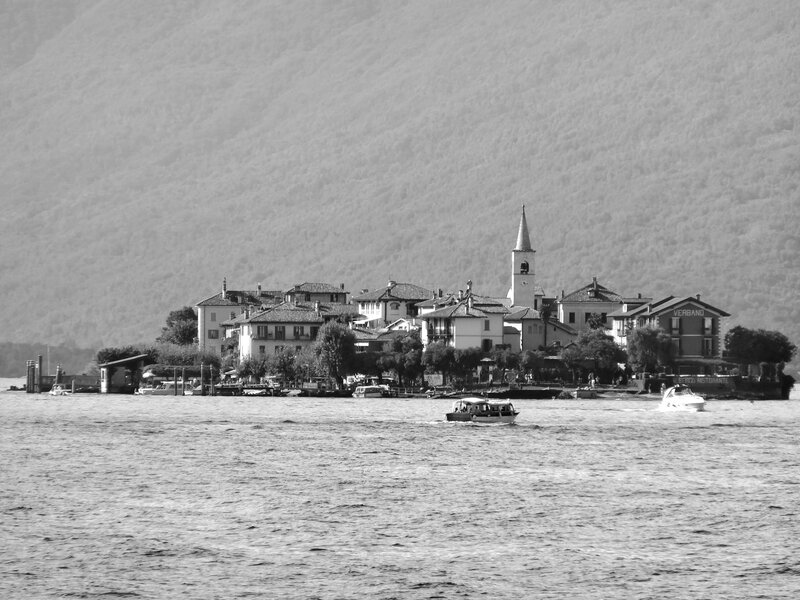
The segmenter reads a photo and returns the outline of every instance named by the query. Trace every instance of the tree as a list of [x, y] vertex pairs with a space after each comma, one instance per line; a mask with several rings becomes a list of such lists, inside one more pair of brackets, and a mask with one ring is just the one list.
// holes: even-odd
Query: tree
[[197, 329], [198, 325], [197, 316], [192, 307], [184, 306], [183, 308], [171, 311], [167, 317], [166, 322], [166, 327], [163, 327], [161, 334], [155, 341], [162, 343], [170, 343], [180, 345], [192, 345], [197, 337]]
[[520, 367], [526, 372], [531, 372], [536, 379], [541, 379], [541, 372], [545, 364], [544, 360], [547, 355], [544, 351], [525, 350], [520, 357]]
[[674, 348], [670, 336], [661, 328], [651, 325], [647, 325], [633, 329], [628, 333], [627, 340], [628, 361], [635, 372], [655, 372], [658, 366], [668, 364], [674, 356]]
[[725, 349], [732, 358], [744, 366], [765, 363], [772, 366], [782, 363], [791, 362], [797, 350], [796, 346], [788, 340], [786, 336], [776, 331], [766, 331], [762, 329], [752, 330], [740, 326], [736, 326], [726, 333], [724, 340]]
[[412, 330], [399, 335], [392, 340], [389, 349], [379, 354], [376, 365], [382, 372], [390, 371], [397, 375], [398, 384], [403, 386], [406, 380], [415, 380], [425, 371], [422, 362], [422, 350], [423, 346], [418, 331]]
[[586, 369], [592, 369], [602, 380], [611, 381], [618, 368], [618, 364], [626, 362], [626, 352], [616, 344], [611, 336], [600, 330], [587, 329], [581, 332], [574, 343], [563, 350], [562, 359], [574, 372]]
[[453, 355], [453, 371], [460, 379], [469, 381], [471, 376], [481, 363], [483, 357], [483, 353], [480, 348], [476, 347], [454, 350]]
[[297, 379], [297, 372], [295, 354], [285, 347], [278, 351], [267, 360], [267, 372], [276, 375], [283, 381], [291, 383]]
[[241, 360], [237, 368], [237, 374], [240, 380], [249, 380], [247, 381], [260, 380], [267, 372], [267, 363], [265, 358], [254, 356], [248, 356]]
[[590, 329], [601, 330], [599, 329], [605, 330], [605, 320], [602, 314], [593, 312], [588, 315], [587, 321], [587, 325]]
[[443, 379], [443, 383], [447, 382], [447, 377], [453, 370], [455, 366], [455, 356], [454, 349], [443, 342], [435, 342], [428, 345], [422, 355], [422, 362], [428, 372], [441, 372]]
[[318, 333], [318, 337], [314, 347], [322, 368], [328, 376], [336, 380], [340, 388], [343, 384], [343, 377], [351, 372], [354, 364], [355, 356], [355, 335], [347, 326], [337, 322], [328, 322], [321, 327]]

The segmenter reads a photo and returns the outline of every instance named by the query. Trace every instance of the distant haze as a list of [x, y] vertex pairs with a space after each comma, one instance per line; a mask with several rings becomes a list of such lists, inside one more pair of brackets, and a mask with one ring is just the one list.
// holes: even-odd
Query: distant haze
[[6, 316], [0, 341], [63, 343], [92, 347], [153, 341], [170, 310], [193, 304], [219, 291], [225, 277], [230, 289], [285, 289], [302, 281], [341, 283], [351, 292], [385, 285], [389, 279], [449, 290], [464, 289], [469, 278], [478, 294], [505, 296], [510, 284], [510, 257], [522, 204], [526, 205], [539, 282], [551, 297], [597, 280], [622, 295], [702, 294], [702, 299], [733, 314], [729, 323], [778, 330], [800, 343], [800, 236], [800, 13], [796, 0], [553, 2], [542, 1], [272, 2], [62, 0], [57, 2], [6, 2], [0, 9], [0, 297]]

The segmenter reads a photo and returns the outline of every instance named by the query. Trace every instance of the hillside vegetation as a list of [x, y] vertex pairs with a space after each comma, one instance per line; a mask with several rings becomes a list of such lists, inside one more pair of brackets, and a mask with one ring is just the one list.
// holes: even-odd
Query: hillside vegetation
[[800, 11], [795, 0], [552, 2], [548, 1], [460, 2], [216, 1], [11, 0], [0, 4], [0, 300], [8, 315], [0, 339], [99, 346], [154, 340], [169, 311], [217, 293], [225, 276], [231, 288], [285, 289], [304, 280], [343, 283], [351, 292], [384, 285], [389, 278], [433, 288], [462, 289], [469, 278], [479, 293], [504, 296], [510, 284], [509, 264], [521, 206], [526, 205], [539, 280], [549, 296], [577, 289], [595, 277], [620, 295], [695, 295], [733, 314], [729, 324], [780, 330], [800, 342], [799, 198], [800, 166]]

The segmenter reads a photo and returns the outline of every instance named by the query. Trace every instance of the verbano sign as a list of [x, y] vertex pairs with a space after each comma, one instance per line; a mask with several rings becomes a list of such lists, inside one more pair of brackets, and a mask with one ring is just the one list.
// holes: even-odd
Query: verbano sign
[[684, 308], [682, 309], [675, 309], [673, 312], [673, 316], [678, 317], [705, 317], [705, 310], [696, 308]]

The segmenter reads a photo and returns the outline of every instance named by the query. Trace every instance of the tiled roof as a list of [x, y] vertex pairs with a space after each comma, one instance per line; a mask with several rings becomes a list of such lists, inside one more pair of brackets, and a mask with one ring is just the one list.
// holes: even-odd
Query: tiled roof
[[222, 291], [200, 302], [195, 306], [231, 306], [254, 305], [271, 304], [282, 301], [283, 293], [278, 290], [263, 290], [259, 291], [239, 290], [227, 290], [223, 299]]
[[260, 311], [239, 321], [249, 323], [270, 323], [275, 322], [320, 323], [341, 316], [356, 317], [360, 315], [353, 306], [334, 303], [320, 303], [317, 308], [314, 303], [290, 303], [286, 302], [277, 306]]
[[700, 300], [693, 296], [681, 297], [668, 296], [655, 302], [651, 302], [637, 307], [629, 311], [619, 310], [609, 314], [610, 317], [625, 318], [631, 318], [644, 315], [656, 315], [673, 309], [680, 305], [687, 303], [693, 303], [701, 306], [709, 311], [717, 313], [721, 316], [726, 317], [731, 315], [726, 312]]
[[617, 293], [610, 290], [599, 284], [593, 282], [559, 299], [559, 303], [594, 302], [622, 302], [621, 298]]
[[393, 281], [391, 285], [361, 294], [353, 298], [354, 301], [388, 301], [392, 300], [415, 301], [420, 301], [430, 299], [433, 293], [432, 291], [410, 283], [394, 283]]
[[348, 293], [340, 286], [336, 286], [326, 283], [306, 282], [301, 284], [296, 285], [286, 292], [286, 294], [303, 293]]
[[440, 307], [456, 303], [457, 301], [456, 297], [452, 294], [448, 294], [447, 296], [431, 298], [420, 302], [415, 305], [419, 308]]
[[505, 321], [521, 321], [524, 319], [540, 319], [541, 317], [539, 311], [527, 307], [523, 307], [517, 310], [513, 310], [515, 307], [511, 307], [513, 311], [506, 316]]
[[504, 314], [508, 312], [508, 309], [495, 301], [489, 303], [487, 297], [481, 297], [486, 304], [478, 304], [474, 297], [471, 308], [469, 305], [469, 296], [452, 305], [443, 307], [428, 313], [420, 316], [421, 319], [436, 318], [484, 318], [493, 314]]

